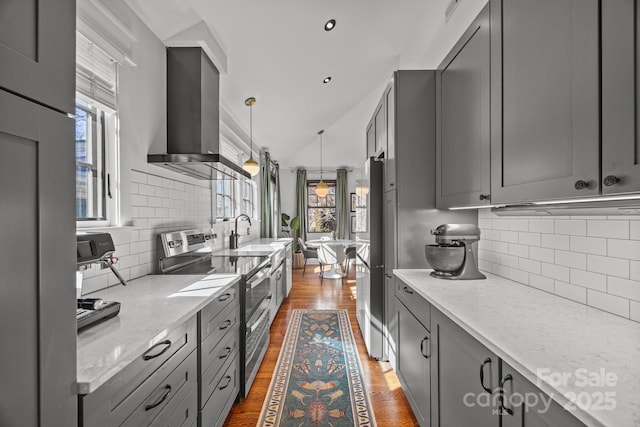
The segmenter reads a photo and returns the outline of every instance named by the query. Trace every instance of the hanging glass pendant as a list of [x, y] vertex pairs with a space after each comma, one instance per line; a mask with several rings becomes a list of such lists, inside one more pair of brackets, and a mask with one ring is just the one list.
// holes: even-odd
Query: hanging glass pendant
[[329, 191], [328, 185], [321, 179], [319, 183], [316, 185], [315, 192], [318, 197], [325, 197], [328, 195]]
[[250, 107], [250, 158], [243, 163], [243, 169], [249, 173], [252, 177], [258, 174], [260, 168], [258, 163], [253, 159], [252, 154], [253, 154], [252, 147], [252, 108], [256, 101], [255, 97], [250, 97], [245, 100], [245, 105]]

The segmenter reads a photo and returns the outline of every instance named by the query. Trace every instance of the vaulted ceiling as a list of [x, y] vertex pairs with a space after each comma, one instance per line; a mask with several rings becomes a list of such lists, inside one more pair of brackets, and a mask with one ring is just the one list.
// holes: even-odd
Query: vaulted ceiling
[[[429, 59], [424, 56], [433, 40], [423, 39], [444, 24], [444, 10], [448, 0], [130, 0], [126, 1], [161, 41], [165, 40], [203, 20], [227, 56], [227, 73], [221, 76], [221, 103], [233, 118], [248, 131], [249, 112], [243, 101], [250, 96], [258, 98], [252, 114], [254, 142], [267, 148], [283, 166], [319, 167], [318, 129], [326, 129], [324, 140], [324, 162], [326, 166], [358, 166], [364, 158], [364, 128], [386, 83], [396, 68], [434, 67], [440, 58]], [[336, 27], [330, 32], [324, 31], [324, 23], [330, 19], [336, 19]], [[332, 76], [331, 83], [323, 84], [323, 78]], [[478, 3], [487, 1], [469, 0]]]

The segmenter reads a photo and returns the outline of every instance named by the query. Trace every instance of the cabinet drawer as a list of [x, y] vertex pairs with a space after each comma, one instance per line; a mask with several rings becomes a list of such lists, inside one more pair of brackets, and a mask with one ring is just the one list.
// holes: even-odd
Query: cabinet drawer
[[426, 328], [430, 330], [431, 305], [410, 286], [398, 279], [396, 282], [396, 286], [395, 295]]
[[[235, 304], [226, 309], [208, 323], [209, 334], [202, 340], [200, 346], [203, 358], [232, 331], [238, 334], [238, 330], [240, 322], [240, 314], [239, 305]], [[205, 325], [201, 323], [201, 330], [204, 330]], [[202, 365], [207, 366], [204, 361]]]
[[176, 407], [169, 419], [163, 424], [157, 424], [153, 423], [151, 424], [166, 427], [195, 427], [197, 424], [198, 407], [197, 409], [197, 388], [194, 387], [178, 406], [177, 404]]
[[92, 393], [81, 398], [81, 406], [84, 426], [102, 426], [120, 425], [179, 364], [191, 353], [196, 349], [196, 317], [194, 316], [182, 325], [171, 332], [161, 339], [155, 341], [132, 362], [121, 370], [112, 378]]
[[208, 305], [201, 310], [201, 319], [200, 342], [204, 341], [210, 334], [218, 329], [219, 324], [216, 319], [223, 311], [226, 311], [229, 306], [233, 305], [239, 308], [239, 284], [237, 283], [229, 288]]
[[215, 377], [211, 383], [214, 390], [211, 396], [200, 413], [200, 426], [212, 427], [213, 426], [217, 427], [223, 424], [234, 401], [240, 390], [240, 374], [239, 357], [236, 357], [228, 366], [228, 367]]
[[239, 327], [235, 326], [222, 340], [212, 340], [208, 339], [201, 348], [201, 374], [202, 378], [201, 383], [202, 396], [203, 403], [207, 400], [213, 391], [211, 383], [213, 379], [222, 369], [227, 362], [235, 357], [239, 350]]
[[[179, 410], [191, 407], [193, 413], [197, 408], [197, 394], [192, 393], [196, 389], [197, 377], [197, 352], [193, 352], [154, 389], [123, 423], [122, 427], [137, 427], [145, 425], [154, 426], [181, 425], [177, 423], [171, 425], [170, 421], [174, 415], [183, 422], [186, 414], [173, 414]], [[191, 394], [192, 401], [187, 400]]]

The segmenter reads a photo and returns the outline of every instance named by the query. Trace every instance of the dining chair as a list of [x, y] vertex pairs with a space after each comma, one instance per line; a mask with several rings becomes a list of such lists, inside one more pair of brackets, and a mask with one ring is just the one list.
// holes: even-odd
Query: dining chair
[[[319, 261], [318, 254], [318, 250], [314, 248], [309, 248], [302, 239], [303, 238], [298, 237], [298, 243], [302, 251], [304, 258], [303, 276], [304, 276], [308, 259], [318, 259]], [[320, 268], [322, 272], [322, 265], [320, 265]]]
[[[318, 258], [321, 265], [321, 285], [323, 284], [324, 276], [324, 265], [329, 265], [336, 266], [340, 267], [345, 259], [345, 250], [343, 245], [339, 243], [321, 243], [321, 244], [318, 250]], [[343, 275], [341, 271], [340, 273], [340, 277], [341, 283]]]
[[351, 260], [354, 260], [356, 257], [356, 247], [347, 247], [345, 251], [345, 271], [348, 277]]

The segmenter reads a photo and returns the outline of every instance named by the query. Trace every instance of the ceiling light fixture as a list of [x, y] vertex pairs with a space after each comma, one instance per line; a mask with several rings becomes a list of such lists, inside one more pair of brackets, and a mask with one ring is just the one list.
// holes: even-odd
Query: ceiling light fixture
[[243, 163], [243, 169], [248, 172], [252, 176], [257, 175], [260, 169], [259, 164], [253, 159], [252, 154], [253, 154], [252, 147], [252, 108], [256, 101], [255, 97], [250, 97], [245, 100], [245, 105], [250, 107], [250, 158]]
[[329, 192], [329, 189], [327, 185], [323, 180], [322, 156], [322, 136], [325, 130], [321, 130], [317, 132], [320, 137], [320, 176], [321, 174], [320, 180], [316, 186], [315, 192], [318, 197], [326, 197]]
[[325, 78], [324, 77], [323, 83], [327, 84], [328, 83], [333, 79], [331, 78], [333, 77], [329, 76]]
[[331, 19], [325, 23], [324, 27], [325, 31], [330, 31], [334, 28], [336, 24], [336, 20], [335, 19]]

